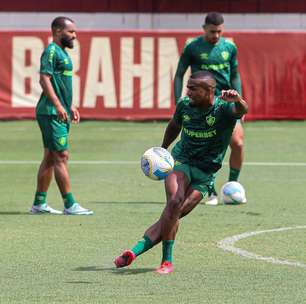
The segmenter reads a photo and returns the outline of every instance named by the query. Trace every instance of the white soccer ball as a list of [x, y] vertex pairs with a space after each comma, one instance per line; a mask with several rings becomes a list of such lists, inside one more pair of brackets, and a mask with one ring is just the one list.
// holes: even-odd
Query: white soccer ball
[[234, 181], [232, 181], [224, 184], [221, 189], [221, 201], [225, 204], [237, 204], [246, 203], [246, 196], [244, 187], [238, 182]]
[[148, 177], [153, 180], [161, 180], [165, 179], [168, 174], [172, 171], [174, 164], [174, 160], [170, 153], [165, 149], [161, 147], [153, 147], [144, 152], [141, 158], [141, 168], [144, 174]]

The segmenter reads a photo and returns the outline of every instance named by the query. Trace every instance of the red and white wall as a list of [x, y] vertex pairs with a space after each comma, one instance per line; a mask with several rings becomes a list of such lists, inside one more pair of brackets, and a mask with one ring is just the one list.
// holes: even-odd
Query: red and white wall
[[[201, 32], [149, 31], [98, 31], [94, 32], [80, 31], [75, 49], [70, 52], [74, 63], [74, 102], [80, 109], [83, 118], [94, 119], [168, 119], [174, 111], [173, 86], [173, 79], [180, 53], [187, 39], [201, 34]], [[247, 120], [266, 119], [306, 119], [306, 32], [229, 32], [225, 34], [236, 42], [239, 53], [239, 67], [242, 79], [244, 97], [249, 101], [250, 109]], [[0, 52], [1, 77], [0, 82], [0, 119], [33, 118], [35, 106], [41, 92], [39, 84], [39, 68], [40, 56], [49, 39], [49, 32], [24, 31], [20, 32], [2, 32], [0, 34], [1, 45]]]

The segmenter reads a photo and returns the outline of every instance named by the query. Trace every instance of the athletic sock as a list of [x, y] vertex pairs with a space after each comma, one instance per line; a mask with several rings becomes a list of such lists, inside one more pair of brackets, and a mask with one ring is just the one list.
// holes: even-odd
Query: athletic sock
[[167, 261], [172, 263], [172, 254], [174, 242], [174, 240], [165, 240], [163, 241], [162, 242], [162, 250], [163, 254], [162, 258], [162, 262]]
[[37, 192], [36, 191], [34, 200], [33, 205], [38, 206], [36, 205], [41, 205], [46, 203], [46, 200], [47, 192]]
[[68, 193], [67, 193], [62, 196], [64, 203], [64, 207], [67, 209], [71, 207], [75, 202], [76, 204], [76, 202], [71, 192], [70, 192]]
[[153, 243], [145, 234], [143, 238], [143, 239], [138, 241], [136, 245], [130, 250], [137, 256], [138, 256], [145, 252], [151, 248], [153, 247]]
[[215, 189], [215, 185], [213, 184], [209, 186], [208, 191], [208, 196], [214, 195], [217, 196], [217, 193]]
[[238, 181], [238, 178], [240, 174], [240, 169], [230, 168], [229, 177], [229, 181]]

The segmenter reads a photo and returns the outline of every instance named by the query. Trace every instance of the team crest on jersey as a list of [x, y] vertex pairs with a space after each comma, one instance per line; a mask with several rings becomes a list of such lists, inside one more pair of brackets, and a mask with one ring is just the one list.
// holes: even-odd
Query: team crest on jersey
[[58, 139], [58, 143], [62, 146], [64, 146], [66, 143], [66, 137], [61, 137]]
[[214, 117], [211, 115], [210, 115], [206, 117], [206, 121], [208, 125], [208, 126], [212, 126], [215, 122], [215, 117]]
[[225, 51], [224, 50], [221, 54], [224, 60], [228, 60], [229, 56], [229, 52]]
[[64, 60], [64, 64], [68, 64], [69, 62], [68, 58], [65, 58]]
[[204, 60], [208, 59], [208, 53], [201, 53], [200, 56], [201, 59]]
[[183, 121], [186, 122], [190, 121], [190, 116], [186, 115], [183, 115]]

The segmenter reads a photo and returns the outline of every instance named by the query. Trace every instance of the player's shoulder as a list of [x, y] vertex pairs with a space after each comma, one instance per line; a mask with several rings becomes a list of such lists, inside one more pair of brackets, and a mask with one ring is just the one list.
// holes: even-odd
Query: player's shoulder
[[185, 96], [181, 97], [178, 101], [178, 103], [188, 104], [190, 100], [188, 96]]
[[49, 61], [50, 59], [50, 58], [54, 57], [54, 56], [57, 52], [57, 46], [54, 42], [50, 42], [52, 43], [49, 43], [47, 47], [44, 49], [43, 54], [43, 55], [48, 56]]
[[190, 100], [188, 96], [183, 96], [185, 97], [181, 97], [177, 102], [176, 107], [179, 108], [183, 108], [189, 105]]
[[235, 43], [231, 37], [221, 37], [222, 44], [227, 47], [233, 49], [237, 49], [237, 47]]
[[186, 43], [185, 44], [184, 49], [191, 48], [199, 44], [203, 39], [203, 37], [202, 36], [198, 36], [196, 37], [187, 39]]
[[56, 52], [57, 48], [57, 47], [56, 43], [52, 42], [48, 44], [44, 51], [47, 52]]

